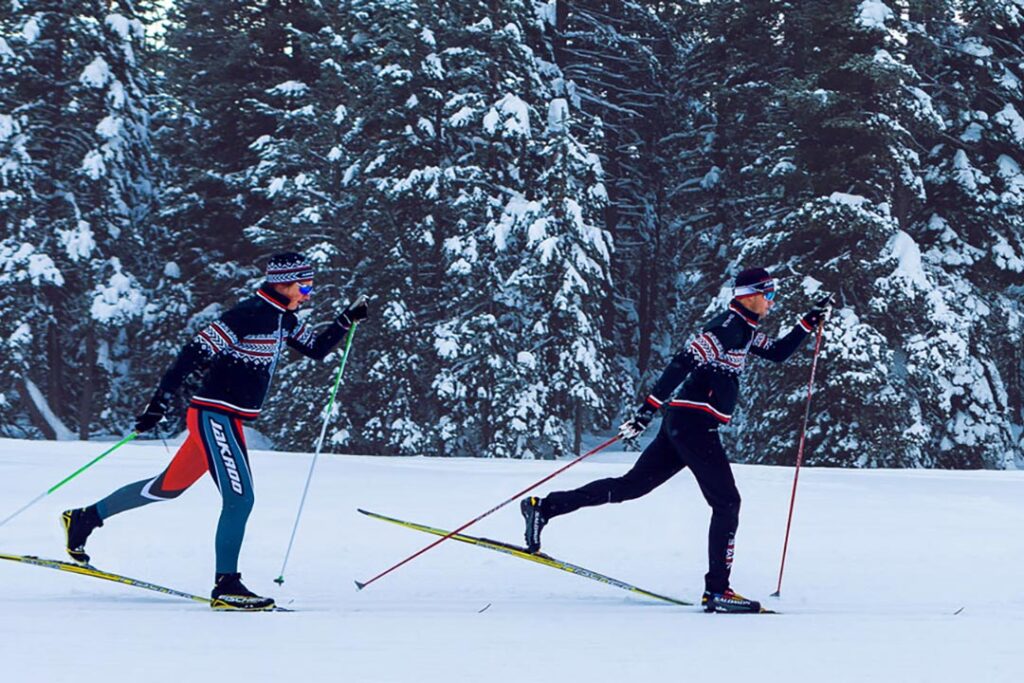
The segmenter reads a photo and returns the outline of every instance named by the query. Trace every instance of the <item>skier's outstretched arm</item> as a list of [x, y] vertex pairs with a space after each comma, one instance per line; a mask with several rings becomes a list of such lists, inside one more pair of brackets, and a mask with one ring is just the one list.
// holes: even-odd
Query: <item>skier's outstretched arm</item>
[[325, 329], [318, 334], [314, 334], [312, 328], [305, 323], [299, 326], [287, 339], [287, 344], [304, 355], [317, 360], [323, 360], [330, 352], [345, 336], [352, 325], [359, 321], [367, 318], [368, 313], [367, 304], [364, 298], [360, 297], [355, 303], [344, 311]]
[[828, 314], [831, 308], [833, 295], [829, 294], [816, 301], [814, 307], [803, 316], [785, 336], [773, 340], [763, 333], [758, 332], [752, 340], [750, 350], [755, 355], [776, 362], [783, 362], [789, 358], [809, 335]]

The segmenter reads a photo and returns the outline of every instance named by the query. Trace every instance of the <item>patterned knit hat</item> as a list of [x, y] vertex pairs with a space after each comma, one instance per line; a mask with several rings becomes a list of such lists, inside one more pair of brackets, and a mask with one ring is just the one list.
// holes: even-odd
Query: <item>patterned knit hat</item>
[[302, 254], [293, 252], [277, 253], [271, 257], [266, 268], [266, 281], [270, 283], [288, 284], [299, 281], [314, 279], [314, 268], [307, 258]]
[[770, 273], [765, 268], [750, 268], [743, 271], [736, 276], [733, 293], [736, 298], [743, 298], [775, 291], [775, 282]]

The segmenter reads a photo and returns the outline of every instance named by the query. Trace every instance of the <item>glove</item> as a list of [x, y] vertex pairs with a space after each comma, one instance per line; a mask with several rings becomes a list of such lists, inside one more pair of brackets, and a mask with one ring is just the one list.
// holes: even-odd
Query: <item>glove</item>
[[634, 416], [624, 422], [619, 429], [619, 433], [622, 438], [629, 441], [635, 438], [645, 431], [652, 421], [657, 410], [648, 403], [644, 403], [636, 412]]
[[350, 327], [353, 323], [364, 320], [368, 317], [368, 309], [365, 297], [360, 296], [357, 301], [340, 314], [336, 320], [337, 323], [343, 327]]
[[140, 434], [152, 429], [162, 420], [170, 405], [172, 394], [158, 390], [142, 414], [137, 416], [134, 429], [135, 432]]
[[829, 292], [816, 301], [812, 309], [803, 316], [803, 320], [806, 325], [811, 328], [815, 328], [824, 320], [828, 317], [831, 312], [834, 299], [834, 295]]

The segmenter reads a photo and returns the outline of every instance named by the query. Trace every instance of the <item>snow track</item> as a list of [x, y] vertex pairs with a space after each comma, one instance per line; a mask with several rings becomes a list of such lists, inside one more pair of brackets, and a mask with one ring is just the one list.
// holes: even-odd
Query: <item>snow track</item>
[[[1024, 472], [854, 471], [803, 470], [781, 600], [768, 598], [775, 584], [792, 474], [787, 468], [736, 466], [743, 503], [734, 576], [736, 589], [786, 613], [772, 617], [704, 615], [696, 609], [660, 604], [511, 558], [448, 542], [360, 593], [352, 585], [430, 542], [426, 536], [363, 518], [356, 506], [451, 529], [558, 466], [550, 462], [325, 456], [318, 466], [283, 588], [272, 582], [279, 568], [311, 455], [257, 452], [252, 456], [257, 500], [243, 551], [241, 569], [249, 587], [274, 596], [296, 614], [222, 614], [172, 598], [16, 564], [0, 566], [0, 662], [12, 677], [56, 681], [225, 681], [329, 681], [427, 683], [434, 681], [723, 681], [1017, 681], [1022, 670], [1020, 638], [1024, 628]], [[587, 510], [553, 521], [545, 531], [545, 549], [560, 557], [660, 592], [698, 600], [703, 583], [708, 512], [691, 477], [685, 472], [640, 501]], [[101, 568], [203, 594], [210, 589], [219, 495], [205, 478], [180, 498], [112, 518], [91, 538], [88, 550]], [[0, 550], [61, 558], [60, 509], [89, 503], [117, 486], [158, 472], [168, 457], [162, 445], [131, 444], [0, 531]], [[0, 441], [0, 514], [17, 507], [103, 449], [103, 443]], [[560, 489], [624, 472], [636, 454], [598, 455], [551, 482]], [[520, 515], [511, 505], [467, 531], [500, 539], [521, 541]]]

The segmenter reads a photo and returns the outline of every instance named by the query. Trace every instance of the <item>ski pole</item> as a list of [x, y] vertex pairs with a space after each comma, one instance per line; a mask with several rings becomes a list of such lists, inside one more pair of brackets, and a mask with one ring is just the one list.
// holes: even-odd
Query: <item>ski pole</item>
[[821, 320], [818, 325], [810, 377], [808, 385], [807, 399], [799, 443], [790, 503], [777, 588], [776, 592], [772, 593], [771, 597], [780, 597], [782, 581], [788, 547], [788, 543], [793, 515], [798, 479], [804, 451], [806, 430], [809, 416], [814, 379], [821, 342], [824, 324], [824, 320]]
[[579, 456], [559, 469], [512, 496], [506, 500], [435, 541], [370, 579], [364, 582], [355, 581], [358, 591], [362, 589], [402, 566], [436, 546], [500, 509], [525, 494], [587, 458], [597, 453], [612, 444], [621, 439], [621, 435], [616, 435], [593, 449]]
[[113, 446], [54, 485], [0, 522], [0, 528], [44, 498], [54, 492], [102, 459], [122, 446], [138, 437], [138, 432], [133, 432], [127, 436]]
[[[358, 322], [353, 322], [348, 332], [342, 358], [329, 399], [321, 431], [316, 446], [314, 455], [308, 473], [297, 514], [285, 555], [279, 577], [274, 580], [278, 585], [283, 585], [285, 571], [295, 538], [297, 530], [315, 468], [325, 437], [326, 431], [342, 376], [346, 364], [355, 330]], [[358, 298], [355, 306], [362, 302], [363, 297]]]

